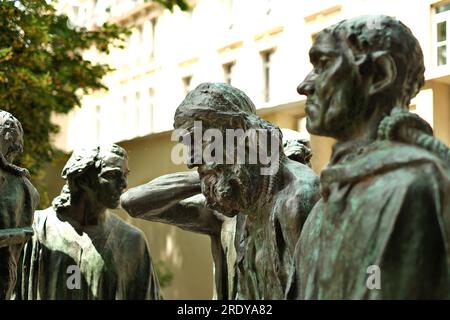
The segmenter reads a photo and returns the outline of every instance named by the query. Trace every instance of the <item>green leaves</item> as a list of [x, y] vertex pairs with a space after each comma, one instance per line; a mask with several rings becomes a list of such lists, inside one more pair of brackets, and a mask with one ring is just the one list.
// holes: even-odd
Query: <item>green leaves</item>
[[10, 47], [6, 48], [0, 48], [0, 63], [4, 62], [11, 59], [12, 57], [12, 48]]
[[[80, 105], [80, 94], [95, 90], [106, 89], [102, 82], [102, 77], [112, 69], [107, 64], [95, 64], [82, 58], [83, 50], [94, 48], [108, 55], [113, 43], [115, 47], [124, 47], [125, 39], [130, 32], [122, 26], [108, 23], [94, 30], [71, 26], [66, 15], [57, 15], [51, 1], [41, 0], [1, 0], [0, 5], [0, 108], [10, 112], [22, 122], [25, 136], [25, 151], [19, 164], [29, 169], [34, 183], [38, 185], [42, 199], [48, 199], [39, 180], [43, 177], [42, 169], [45, 164], [56, 159], [61, 153], [51, 145], [50, 138], [59, 128], [50, 122], [51, 113], [67, 113], [75, 107]], [[172, 11], [175, 5], [185, 11], [189, 8], [184, 0], [155, 0]], [[46, 207], [49, 201], [41, 201], [41, 206]]]
[[80, 104], [80, 96], [76, 93], [91, 90], [104, 89], [101, 79], [111, 68], [104, 64], [95, 65], [83, 59], [82, 54], [83, 50], [94, 47], [108, 54], [111, 42], [122, 43], [127, 30], [117, 25], [107, 24], [94, 31], [71, 27], [66, 16], [56, 14], [54, 8], [44, 0], [10, 1], [0, 1], [0, 108], [9, 111], [22, 122], [25, 135], [25, 151], [19, 163], [31, 171], [34, 182], [43, 176], [42, 168], [48, 162], [55, 159], [59, 153], [50, 143], [50, 137], [59, 130], [50, 120], [51, 112], [66, 113]]

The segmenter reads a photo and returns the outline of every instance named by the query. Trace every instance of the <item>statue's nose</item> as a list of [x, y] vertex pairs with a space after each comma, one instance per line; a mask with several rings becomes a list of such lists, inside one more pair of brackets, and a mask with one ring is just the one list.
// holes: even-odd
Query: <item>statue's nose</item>
[[314, 83], [312, 80], [312, 73], [310, 73], [301, 84], [299, 84], [297, 88], [297, 92], [301, 95], [306, 95], [306, 96], [310, 95], [314, 93]]

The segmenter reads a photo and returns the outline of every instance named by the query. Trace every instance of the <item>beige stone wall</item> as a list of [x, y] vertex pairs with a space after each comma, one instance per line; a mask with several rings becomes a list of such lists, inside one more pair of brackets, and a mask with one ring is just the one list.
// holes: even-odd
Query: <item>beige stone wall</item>
[[433, 111], [433, 124], [435, 135], [444, 142], [448, 145], [450, 145], [450, 84], [443, 83], [439, 82], [434, 82], [430, 85], [433, 91], [433, 106], [431, 106]]
[[[154, 261], [164, 261], [174, 276], [171, 286], [162, 290], [166, 299], [211, 299], [213, 291], [213, 277], [212, 262], [209, 237], [184, 231], [179, 228], [159, 223], [131, 218], [121, 209], [120, 215], [127, 221], [132, 223], [145, 232]], [[170, 159], [171, 149], [174, 144], [170, 139], [169, 132], [155, 135], [120, 143], [127, 151], [129, 155], [129, 165], [131, 172], [129, 178], [129, 187], [137, 186], [161, 175], [173, 172], [187, 170], [185, 166], [175, 166]]]

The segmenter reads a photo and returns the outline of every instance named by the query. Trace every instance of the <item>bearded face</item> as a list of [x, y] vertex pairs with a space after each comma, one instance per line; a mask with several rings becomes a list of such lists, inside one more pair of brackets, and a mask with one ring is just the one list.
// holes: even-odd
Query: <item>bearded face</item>
[[207, 201], [207, 206], [212, 209], [219, 211], [227, 216], [232, 217], [250, 207], [253, 201], [257, 182], [251, 173], [257, 170], [252, 170], [252, 166], [235, 164], [236, 165], [202, 165], [198, 166], [198, 170], [201, 181], [201, 186], [202, 192], [205, 196]]
[[11, 163], [13, 162], [15, 158], [19, 156], [23, 151], [23, 135], [22, 130], [19, 125], [11, 121], [6, 129], [5, 127], [0, 133], [0, 141], [2, 152], [7, 161]]

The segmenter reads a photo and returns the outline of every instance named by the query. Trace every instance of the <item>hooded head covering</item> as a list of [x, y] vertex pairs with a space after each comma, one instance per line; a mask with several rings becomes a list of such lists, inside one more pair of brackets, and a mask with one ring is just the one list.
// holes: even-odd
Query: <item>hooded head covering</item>
[[256, 115], [256, 109], [249, 97], [242, 91], [226, 83], [202, 83], [193, 90], [189, 92], [186, 97], [176, 110], [174, 120], [174, 127], [176, 128], [192, 126], [194, 120], [207, 120], [218, 119], [223, 120], [248, 116], [249, 114]]

